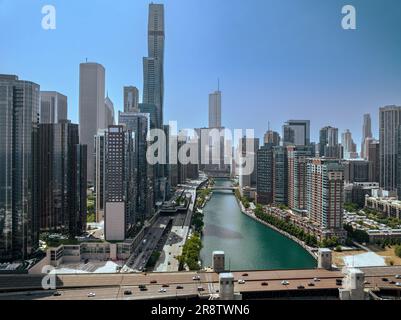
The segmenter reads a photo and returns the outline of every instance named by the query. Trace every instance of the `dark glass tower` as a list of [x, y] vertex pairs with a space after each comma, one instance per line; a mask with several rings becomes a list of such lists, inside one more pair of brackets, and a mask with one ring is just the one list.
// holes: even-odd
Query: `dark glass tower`
[[78, 125], [72, 124], [68, 121], [61, 121], [60, 123], [54, 124], [40, 124], [39, 129], [40, 152], [39, 163], [40, 185], [39, 183], [40, 195], [39, 226], [41, 231], [56, 232], [60, 232], [70, 237], [74, 237], [81, 234], [85, 231], [86, 223], [86, 184], [87, 178], [82, 176], [82, 172], [86, 172], [86, 161], [82, 157], [86, 152], [86, 146], [79, 146], [79, 130]]
[[40, 86], [32, 82], [19, 80], [17, 76], [9, 75], [0, 75], [0, 135], [1, 139], [0, 148], [0, 260], [25, 259], [34, 252], [38, 245], [38, 135]]

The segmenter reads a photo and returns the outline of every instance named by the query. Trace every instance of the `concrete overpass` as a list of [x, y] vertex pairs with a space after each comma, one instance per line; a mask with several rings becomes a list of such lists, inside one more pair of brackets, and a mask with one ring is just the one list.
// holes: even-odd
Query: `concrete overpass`
[[213, 191], [221, 191], [219, 190], [226, 191], [234, 191], [239, 188], [235, 187], [229, 187], [219, 186], [215, 186], [210, 189]]
[[[212, 294], [218, 293], [219, 285], [219, 275], [214, 272], [177, 272], [173, 273], [163, 273], [105, 274], [75, 274], [57, 275], [57, 289], [62, 296], [53, 296], [53, 291], [44, 291], [41, 286], [42, 275], [0, 275], [0, 300], [94, 300], [98, 299], [117, 300], [173, 299], [187, 298], [206, 299]], [[236, 282], [235, 291], [241, 293], [245, 299], [255, 297], [261, 299], [266, 298], [300, 296], [315, 296], [324, 297], [330, 294], [334, 299], [341, 285], [337, 285], [337, 279], [341, 279], [345, 276], [338, 270], [309, 269], [306, 270], [239, 271], [233, 273]], [[394, 276], [401, 273], [401, 266], [397, 267], [378, 267], [360, 268], [365, 274], [366, 288], [377, 290], [397, 290], [401, 293], [401, 289], [390, 282], [397, 281]], [[139, 285], [146, 285], [148, 291], [140, 291]], [[164, 284], [167, 292], [163, 293], [158, 292]], [[94, 292], [96, 297], [88, 298], [88, 292]], [[128, 296], [123, 293], [129, 289], [133, 294]], [[245, 280], [245, 284], [238, 284], [239, 279]], [[197, 275], [201, 276], [199, 281], [192, 278]], [[287, 285], [281, 284], [284, 280], [288, 281]], [[316, 277], [320, 281], [313, 281]], [[307, 286], [312, 282], [314, 286]], [[301, 285], [305, 289], [298, 289]]]

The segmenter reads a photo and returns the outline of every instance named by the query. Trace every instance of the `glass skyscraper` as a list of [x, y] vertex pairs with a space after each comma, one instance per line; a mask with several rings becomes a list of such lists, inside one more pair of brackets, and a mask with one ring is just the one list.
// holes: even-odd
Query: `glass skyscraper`
[[2, 140], [0, 147], [0, 260], [25, 259], [38, 247], [38, 222], [37, 218], [38, 210], [38, 135], [40, 86], [32, 82], [19, 80], [17, 76], [11, 75], [0, 75], [0, 136]]

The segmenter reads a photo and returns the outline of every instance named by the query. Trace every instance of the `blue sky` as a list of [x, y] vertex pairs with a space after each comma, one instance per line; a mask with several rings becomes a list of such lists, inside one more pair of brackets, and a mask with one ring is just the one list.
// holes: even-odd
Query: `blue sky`
[[[281, 132], [282, 123], [289, 119], [311, 119], [312, 139], [317, 140], [319, 128], [329, 125], [351, 130], [358, 145], [360, 141], [363, 113], [370, 112], [372, 116], [374, 135], [378, 136], [378, 108], [388, 104], [401, 104], [401, 0], [392, 0], [168, 0], [159, 2], [165, 3], [166, 19], [165, 94], [165, 119], [177, 120], [180, 128], [207, 126], [208, 94], [216, 89], [219, 77], [223, 94], [223, 124], [229, 128], [255, 128], [257, 136], [262, 137], [269, 121], [272, 128]], [[135, 85], [142, 91], [142, 57], [147, 55], [147, 19], [148, 1], [136, 0], [0, 0], [0, 73], [18, 74], [20, 78], [37, 82], [43, 90], [55, 90], [67, 95], [69, 100], [69, 116], [73, 122], [78, 122], [79, 63], [87, 59], [103, 64], [106, 69], [106, 88], [117, 109], [122, 109], [123, 85]], [[57, 12], [57, 30], [47, 32], [41, 28], [41, 7], [46, 4], [55, 5]], [[357, 12], [357, 30], [344, 31], [341, 27], [341, 7], [347, 4], [355, 5]]]

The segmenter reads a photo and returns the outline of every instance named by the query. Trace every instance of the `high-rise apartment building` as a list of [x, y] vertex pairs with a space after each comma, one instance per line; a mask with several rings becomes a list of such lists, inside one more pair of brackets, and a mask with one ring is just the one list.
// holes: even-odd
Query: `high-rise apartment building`
[[73, 124], [69, 121], [60, 121], [62, 122], [51, 124], [39, 124], [39, 227], [41, 231], [46, 232], [68, 234], [71, 238], [80, 235], [85, 231], [87, 210], [86, 203], [86, 192], [87, 194], [86, 181], [87, 177], [82, 177], [82, 170], [86, 170], [86, 159], [81, 159], [86, 149], [79, 150], [79, 144], [78, 125]]
[[52, 91], [40, 91], [40, 123], [57, 123], [64, 120], [67, 120], [67, 97], [58, 92]]
[[273, 203], [277, 205], [288, 205], [288, 159], [286, 147], [280, 146], [274, 146], [273, 149]]
[[257, 202], [264, 205], [273, 203], [273, 144], [266, 144], [257, 151], [257, 188]]
[[105, 201], [104, 224], [105, 239], [108, 241], [123, 241], [126, 237], [130, 229], [132, 222], [132, 215], [136, 208], [132, 204], [134, 195], [132, 193], [132, 172], [131, 161], [134, 150], [132, 139], [133, 134], [122, 125], [109, 127], [106, 133], [105, 140], [106, 154], [105, 167]]
[[97, 63], [80, 63], [80, 78], [79, 101], [79, 129], [80, 143], [87, 145], [88, 151], [87, 168], [88, 182], [94, 183], [94, 175], [95, 171], [94, 164], [94, 144], [93, 146], [94, 137], [97, 133], [99, 129], [106, 129], [105, 86], [105, 70], [103, 66]]
[[[119, 125], [125, 125], [126, 129], [130, 131], [133, 135], [134, 150], [133, 161], [133, 174], [135, 201], [136, 212], [138, 216], [136, 217], [139, 221], [143, 221], [148, 212], [152, 211], [154, 206], [148, 207], [149, 200], [148, 202], [147, 200], [150, 196], [150, 188], [148, 184], [148, 164], [146, 155], [148, 144], [147, 138], [149, 127], [149, 115], [141, 113], [125, 113], [119, 112]], [[154, 187], [153, 185], [151, 191]]]
[[321, 230], [321, 238], [337, 237], [340, 239], [344, 239], [343, 222], [343, 185], [344, 181], [343, 172], [343, 167], [338, 159], [330, 159], [314, 158], [308, 160], [307, 169], [307, 209], [311, 222], [316, 224]]
[[40, 86], [32, 82], [20, 80], [15, 75], [0, 75], [0, 135], [1, 139], [0, 148], [0, 260], [25, 259], [38, 247], [38, 188], [39, 183], [38, 168], [38, 126], [39, 120]]
[[314, 157], [314, 151], [312, 146], [287, 146], [288, 164], [288, 206], [295, 211], [303, 214], [307, 207], [307, 166], [308, 158]]
[[305, 145], [310, 145], [310, 120], [289, 120], [284, 124], [283, 129], [283, 146], [290, 145], [294, 145], [298, 146]]
[[401, 124], [401, 106], [387, 106], [380, 108], [380, 118], [379, 122], [380, 138], [380, 186], [386, 190], [393, 191], [397, 190], [398, 168], [398, 155], [397, 132]]

